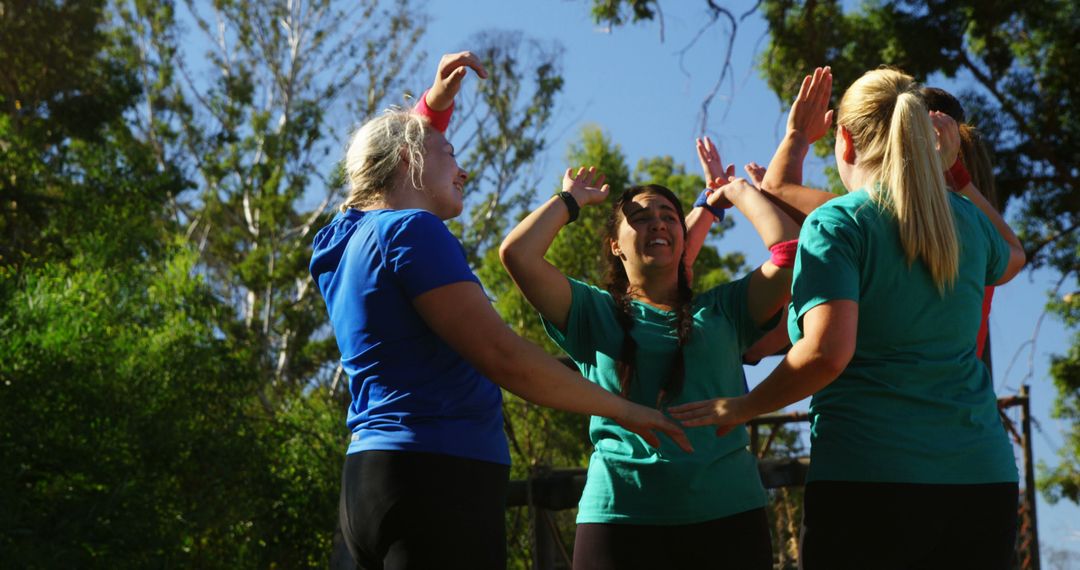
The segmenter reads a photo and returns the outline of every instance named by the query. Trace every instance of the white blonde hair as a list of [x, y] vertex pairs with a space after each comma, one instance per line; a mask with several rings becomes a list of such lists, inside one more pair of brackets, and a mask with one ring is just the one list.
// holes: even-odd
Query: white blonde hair
[[912, 77], [893, 69], [878, 69], [866, 73], [846, 90], [839, 106], [837, 122], [851, 133], [859, 163], [870, 175], [869, 183], [880, 182], [882, 190], [870, 192], [875, 201], [894, 213], [898, 221], [900, 238], [908, 263], [921, 258], [941, 293], [954, 284], [958, 273], [959, 247], [954, 221], [943, 174], [944, 168], [936, 150], [937, 137], [917, 84]]
[[349, 208], [362, 208], [377, 202], [393, 190], [398, 181], [394, 181], [394, 175], [401, 161], [407, 158], [409, 177], [416, 188], [422, 187], [421, 179], [424, 163], [424, 140], [431, 127], [426, 118], [410, 110], [391, 107], [363, 125], [352, 135], [346, 152], [345, 169], [350, 188], [346, 199], [340, 208], [343, 212]]

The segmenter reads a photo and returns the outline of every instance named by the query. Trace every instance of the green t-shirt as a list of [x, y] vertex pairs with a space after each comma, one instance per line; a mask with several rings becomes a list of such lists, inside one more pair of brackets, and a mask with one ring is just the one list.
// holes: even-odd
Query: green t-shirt
[[954, 287], [941, 296], [923, 262], [907, 265], [894, 216], [873, 202], [865, 189], [827, 202], [808, 216], [802, 228], [794, 271], [789, 329], [793, 342], [802, 337], [802, 317], [813, 307], [831, 300], [853, 300], [859, 305], [855, 354], [843, 374], [813, 397], [810, 407], [812, 451], [808, 480], [827, 480], [940, 484], [970, 484], [1018, 481], [1011, 445], [1000, 421], [990, 374], [975, 353], [984, 287], [999, 280], [1008, 263], [1008, 246], [983, 213], [961, 195], [949, 193], [960, 249], [959, 273]]
[[[577, 523], [688, 524], [714, 519], [765, 506], [766, 499], [754, 458], [749, 452], [747, 430], [737, 429], [723, 437], [717, 437], [713, 426], [685, 430], [696, 452], [688, 455], [663, 434], [658, 451], [608, 418], [593, 416], [588, 431], [594, 448], [589, 467], [587, 481], [579, 506]], [[685, 376], [683, 392], [668, 404], [672, 405], [724, 396], [739, 396], [747, 391], [740, 356], [763, 332], [754, 324], [747, 308], [748, 277], [695, 296], [692, 307], [693, 327], [690, 340], [684, 348]], [[617, 365], [624, 333], [616, 318], [616, 306], [609, 293], [571, 278], [572, 299], [565, 334], [545, 320], [548, 335], [574, 360], [585, 377], [612, 392], [620, 393]], [[676, 352], [675, 314], [632, 301], [634, 325], [630, 332], [637, 344], [636, 373], [629, 399], [653, 407]]]

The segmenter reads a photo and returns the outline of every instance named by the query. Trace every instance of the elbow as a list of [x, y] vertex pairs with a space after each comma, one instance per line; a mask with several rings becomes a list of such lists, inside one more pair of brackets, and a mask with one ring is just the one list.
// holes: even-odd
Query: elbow
[[517, 263], [520, 257], [520, 253], [519, 248], [514, 239], [510, 236], [505, 239], [500, 245], [498, 252], [501, 263], [508, 271], [511, 270], [511, 266]]
[[819, 378], [826, 384], [832, 381], [844, 372], [852, 359], [854, 352], [854, 346], [824, 345], [819, 345], [814, 352], [812, 359], [814, 375]]
[[524, 342], [507, 328], [507, 329], [489, 337], [489, 341], [484, 343], [483, 349], [471, 359], [471, 363], [486, 377], [496, 384], [515, 393], [520, 393], [520, 385], [523, 381], [520, 367], [516, 364], [522, 360], [519, 342]]

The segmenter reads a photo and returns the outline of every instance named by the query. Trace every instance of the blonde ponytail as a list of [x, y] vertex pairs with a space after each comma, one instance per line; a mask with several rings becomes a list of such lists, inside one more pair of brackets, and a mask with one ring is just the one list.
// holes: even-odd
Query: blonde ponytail
[[936, 135], [915, 81], [909, 76], [895, 70], [881, 69], [867, 72], [848, 89], [840, 103], [838, 123], [851, 132], [859, 164], [869, 173], [870, 183], [881, 182], [880, 190], [870, 192], [874, 200], [894, 213], [898, 223], [901, 243], [909, 265], [919, 258], [925, 264], [940, 292], [952, 287], [958, 274], [959, 246], [943, 173], [945, 169], [936, 151]]

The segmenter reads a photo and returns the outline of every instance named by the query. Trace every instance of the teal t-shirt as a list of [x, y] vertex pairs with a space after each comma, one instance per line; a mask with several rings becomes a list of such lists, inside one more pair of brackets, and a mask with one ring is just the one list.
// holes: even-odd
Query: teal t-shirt
[[813, 396], [810, 407], [812, 449], [808, 481], [823, 480], [941, 484], [1015, 483], [1018, 479], [1012, 449], [1000, 420], [990, 374], [975, 354], [984, 287], [999, 280], [1008, 263], [1008, 246], [982, 212], [965, 198], [949, 193], [960, 249], [959, 271], [955, 287], [940, 295], [925, 265], [919, 260], [907, 265], [894, 216], [873, 202], [865, 189], [827, 202], [808, 216], [802, 228], [794, 271], [789, 329], [793, 342], [802, 337], [802, 317], [813, 307], [831, 300], [850, 300], [858, 302], [858, 327], [854, 357], [840, 377]]
[[[659, 450], [608, 418], [592, 416], [589, 433], [594, 448], [576, 522], [670, 525], [698, 523], [765, 506], [766, 498], [753, 456], [748, 450], [747, 430], [737, 429], [723, 437], [717, 437], [713, 426], [685, 430], [696, 452], [688, 455], [663, 434]], [[714, 288], [693, 298], [691, 339], [684, 348], [685, 376], [683, 392], [668, 405], [743, 394], [747, 391], [740, 356], [763, 332], [755, 326], [746, 306], [749, 277]], [[545, 320], [548, 335], [574, 360], [585, 377], [612, 392], [620, 393], [617, 365], [624, 333], [616, 318], [616, 307], [610, 293], [570, 278], [572, 298], [565, 334]], [[630, 332], [637, 344], [636, 374], [629, 399], [653, 407], [676, 352], [675, 314], [632, 301], [634, 325]]]

